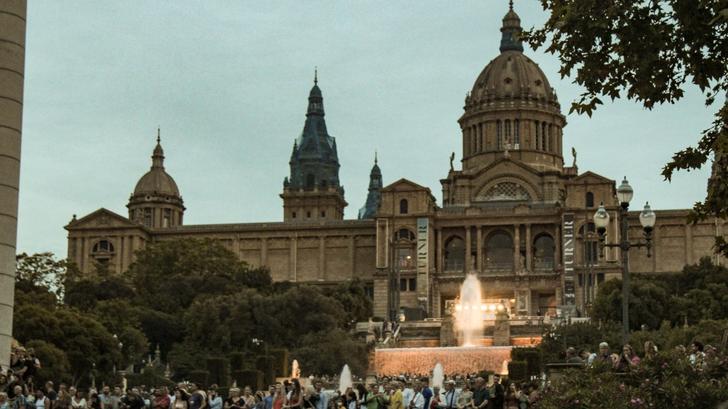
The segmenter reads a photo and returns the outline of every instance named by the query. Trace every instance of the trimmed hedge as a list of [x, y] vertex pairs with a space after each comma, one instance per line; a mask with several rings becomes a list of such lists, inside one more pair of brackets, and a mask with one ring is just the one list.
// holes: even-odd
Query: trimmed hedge
[[208, 380], [209, 384], [216, 384], [223, 387], [228, 385], [229, 362], [227, 359], [220, 357], [208, 357], [206, 361], [207, 367], [209, 374]]
[[517, 382], [521, 382], [525, 381], [529, 379], [528, 370], [528, 365], [526, 361], [512, 361], [508, 363], [508, 372], [509, 370], [508, 379]]
[[262, 372], [263, 376], [263, 383], [266, 385], [272, 385], [275, 383], [276, 375], [276, 366], [275, 361], [273, 356], [269, 355], [265, 356], [258, 356], [256, 360], [256, 369]]
[[205, 370], [194, 370], [189, 372], [189, 381], [195, 383], [199, 388], [204, 388], [208, 386], [209, 372]]
[[238, 388], [243, 388], [247, 386], [251, 387], [254, 391], [263, 390], [263, 373], [258, 370], [237, 370], [232, 372], [232, 377], [236, 383]]
[[245, 354], [241, 352], [234, 352], [229, 354], [230, 371], [235, 371], [244, 369]]
[[273, 357], [276, 376], [282, 377], [286, 378], [290, 376], [290, 369], [289, 354], [287, 349], [270, 349], [269, 354]]

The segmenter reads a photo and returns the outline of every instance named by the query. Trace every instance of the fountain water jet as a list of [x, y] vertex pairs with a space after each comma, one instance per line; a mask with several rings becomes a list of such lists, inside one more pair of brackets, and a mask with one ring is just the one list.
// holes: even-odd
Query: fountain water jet
[[300, 369], [298, 361], [295, 358], [292, 362], [291, 378], [293, 379], [297, 379], [300, 378]]
[[344, 365], [341, 372], [339, 380], [339, 393], [343, 396], [347, 390], [353, 386], [352, 376], [350, 369], [348, 365]]
[[460, 346], [475, 346], [479, 337], [483, 335], [483, 313], [481, 305], [481, 288], [479, 280], [475, 274], [468, 274], [461, 287], [460, 294], [459, 303], [456, 308], [455, 317], [456, 330], [460, 333]]
[[433, 370], [431, 384], [433, 388], [437, 387], [441, 389], [442, 389], [444, 380], [444, 369], [441, 363], [438, 362], [435, 366]]

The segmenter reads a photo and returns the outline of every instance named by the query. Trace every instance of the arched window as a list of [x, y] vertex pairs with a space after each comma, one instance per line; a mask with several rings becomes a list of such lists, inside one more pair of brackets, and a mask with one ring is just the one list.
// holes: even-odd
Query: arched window
[[507, 233], [502, 231], [498, 231], [491, 234], [486, 241], [485, 256], [485, 264], [487, 269], [492, 270], [507, 270], [512, 271], [514, 266], [514, 245], [511, 236]]
[[408, 203], [407, 199], [401, 199], [400, 202], [399, 206], [400, 208], [400, 214], [408, 214]]
[[311, 174], [307, 174], [306, 179], [306, 183], [305, 185], [306, 189], [313, 189], [315, 185], [315, 175]]
[[519, 120], [515, 118], [514, 122], [513, 133], [513, 141], [514, 145], [513, 148], [516, 149], [520, 149], [520, 139], [519, 124]]
[[544, 122], [542, 122], [541, 125], [541, 148], [539, 148], [543, 151], [547, 151], [547, 140], [548, 138], [546, 130], [548, 125]]
[[509, 120], [505, 120], [505, 138], [507, 141], [510, 140], [511, 134], [511, 121]]
[[535, 137], [534, 139], [535, 143], [535, 149], [539, 151], [541, 144], [541, 138], [539, 122], [538, 121], [534, 121], [535, 125], [535, 133], [534, 131]]
[[535, 270], [554, 269], [555, 253], [555, 247], [553, 238], [547, 234], [541, 234], [536, 237], [533, 244], [533, 261]]
[[588, 208], [593, 208], [594, 206], [594, 196], [593, 192], [588, 192], [587, 191], [585, 200], [587, 209]]
[[531, 197], [527, 190], [522, 186], [513, 182], [501, 182], [492, 186], [483, 194], [477, 196], [476, 201], [530, 201]]
[[447, 241], [445, 245], [445, 253], [444, 257], [445, 271], [463, 271], [465, 259], [465, 244], [463, 239], [457, 236], [454, 236]]
[[110, 241], [106, 240], [101, 240], [94, 244], [94, 245], [92, 249], [92, 252], [96, 254], [97, 253], [113, 253], [114, 251], [114, 247], [112, 243]]
[[497, 150], [502, 150], [503, 148], [503, 131], [502, 127], [503, 127], [501, 120], [497, 120], [496, 123], [496, 128], [497, 146]]
[[403, 240], [414, 241], [415, 239], [415, 234], [410, 230], [405, 228], [401, 228], [403, 229], [398, 230], [395, 236], [395, 240]]

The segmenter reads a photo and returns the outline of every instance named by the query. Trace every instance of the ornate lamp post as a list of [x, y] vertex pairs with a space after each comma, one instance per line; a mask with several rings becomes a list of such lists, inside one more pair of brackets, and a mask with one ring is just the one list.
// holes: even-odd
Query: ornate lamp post
[[647, 202], [639, 217], [643, 230], [644, 241], [640, 239], [633, 243], [629, 241], [628, 232], [628, 215], [629, 203], [633, 196], [633, 190], [625, 177], [617, 190], [617, 197], [620, 203], [620, 238], [619, 243], [606, 243], [606, 230], [610, 221], [610, 217], [602, 202], [594, 216], [594, 222], [599, 236], [600, 258], [605, 247], [613, 247], [620, 248], [623, 273], [622, 278], [622, 317], [623, 325], [622, 334], [623, 342], [627, 343], [629, 336], [629, 302], [630, 284], [629, 261], [629, 250], [633, 247], [645, 247], [647, 251], [647, 257], [651, 257], [652, 233], [656, 220], [656, 216]]

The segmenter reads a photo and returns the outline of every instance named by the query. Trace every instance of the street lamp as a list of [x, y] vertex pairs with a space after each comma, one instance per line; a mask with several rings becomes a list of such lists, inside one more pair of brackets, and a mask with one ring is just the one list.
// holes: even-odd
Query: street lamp
[[602, 202], [594, 215], [594, 222], [599, 237], [600, 257], [603, 257], [603, 251], [605, 247], [620, 248], [623, 274], [622, 279], [622, 317], [623, 325], [622, 334], [623, 342], [627, 343], [629, 336], [629, 302], [630, 284], [629, 261], [629, 250], [633, 247], [645, 247], [647, 251], [647, 257], [651, 257], [652, 234], [656, 220], [656, 216], [647, 202], [639, 217], [640, 222], [643, 228], [644, 241], [640, 239], [633, 243], [629, 241], [628, 232], [629, 228], [628, 215], [629, 203], [635, 193], [625, 177], [617, 190], [617, 197], [620, 203], [620, 237], [619, 243], [606, 243], [606, 231], [610, 221], [610, 217]]

